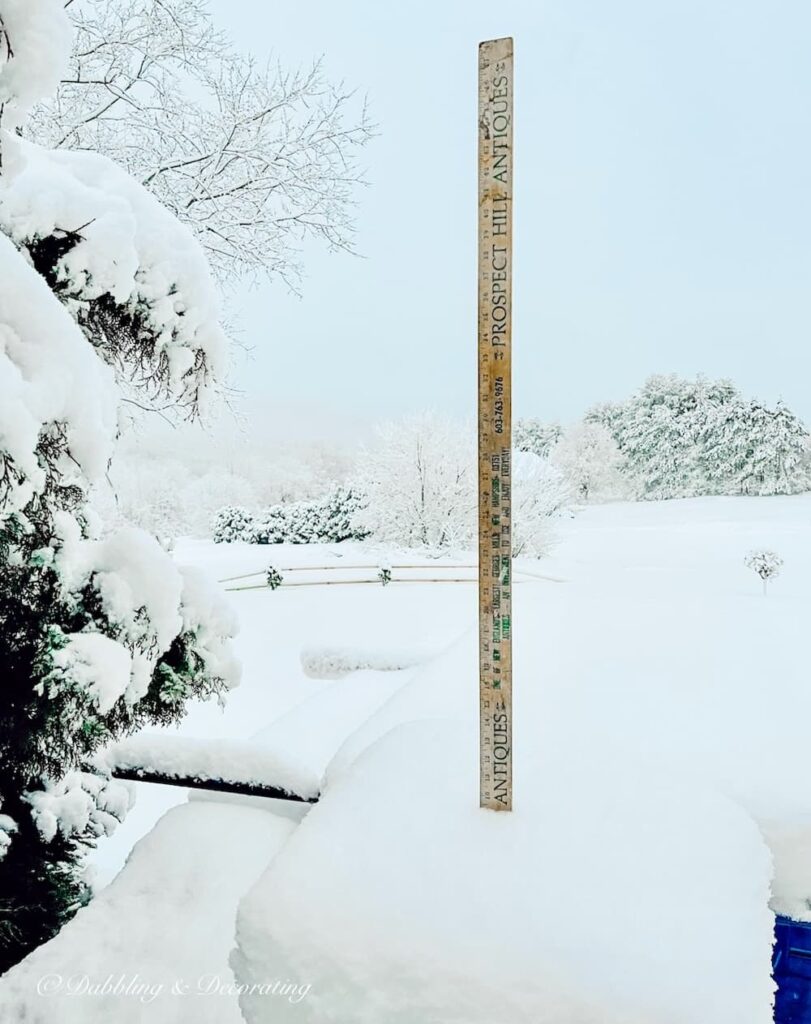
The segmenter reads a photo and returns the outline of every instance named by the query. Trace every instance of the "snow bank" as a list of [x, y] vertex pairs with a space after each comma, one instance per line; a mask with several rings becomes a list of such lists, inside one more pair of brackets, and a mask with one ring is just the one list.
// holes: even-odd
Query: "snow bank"
[[476, 1024], [697, 1024], [767, 1024], [771, 1003], [770, 957], [772, 917], [767, 908], [771, 860], [755, 824], [731, 801], [657, 772], [639, 773], [632, 764], [559, 762], [540, 750], [524, 767], [517, 811], [508, 817], [478, 810], [475, 787], [476, 733], [451, 722], [412, 722], [392, 731], [366, 751], [305, 819], [273, 865], [241, 905], [238, 929], [239, 950], [231, 960], [241, 983], [256, 982], [270, 970], [308, 979], [313, 989], [300, 1006], [270, 1005], [248, 994], [240, 1002], [250, 1024], [309, 1022]]
[[145, 734], [112, 745], [105, 754], [105, 762], [111, 769], [146, 770], [173, 778], [211, 779], [248, 785], [262, 785], [277, 788], [308, 798], [318, 796], [321, 776], [311, 772], [292, 749], [282, 757], [271, 748], [258, 742], [195, 739], [186, 737]]
[[[811, 705], [802, 640], [809, 611], [811, 556], [808, 500], [782, 499], [765, 510], [755, 502], [707, 502], [698, 508], [606, 508], [574, 522], [555, 559], [568, 587], [524, 587], [515, 594], [516, 813], [496, 820], [477, 810], [475, 740], [477, 657], [475, 630], [417, 673], [348, 738], [328, 768], [323, 795], [277, 862], [242, 903], [236, 968], [243, 981], [254, 978], [264, 962], [313, 977], [303, 1021], [478, 1022], [693, 1024], [706, 1019], [725, 1024], [770, 1023], [772, 907], [802, 917], [811, 905], [809, 749], [806, 735]], [[755, 536], [782, 552], [787, 570], [766, 600], [742, 564]], [[269, 1020], [260, 1003], [247, 997], [243, 1005], [252, 1024]]]
[[308, 677], [318, 679], [336, 679], [360, 670], [369, 670], [389, 672], [410, 668], [428, 661], [439, 653], [438, 648], [419, 645], [408, 648], [392, 648], [388, 647], [370, 648], [323, 646], [306, 647], [301, 653], [301, 661], [302, 669]]
[[[176, 1024], [193, 1020], [196, 1024], [243, 1024], [233, 977], [226, 962], [233, 943], [237, 901], [265, 867], [294, 827], [292, 822], [253, 807], [196, 802], [172, 809], [134, 849], [125, 871], [70, 923], [67, 930], [39, 949], [4, 976], [0, 991], [0, 1020], [25, 1020], [26, 1024]], [[267, 993], [262, 997], [275, 1007], [291, 998], [278, 990], [297, 981], [269, 970], [262, 979], [269, 988], [278, 981], [277, 994]]]
[[321, 783], [328, 766], [348, 735], [354, 734], [407, 680], [391, 672], [383, 676], [372, 672], [359, 672], [309, 698], [280, 717], [253, 737], [252, 742], [273, 752], [276, 757], [306, 765], [307, 771]]
[[[797, 499], [715, 499], [595, 508], [563, 526], [553, 571], [571, 580], [565, 587], [525, 586], [515, 592], [516, 811], [497, 817], [476, 807], [476, 589], [461, 587], [325, 588], [236, 595], [244, 623], [241, 648], [247, 667], [245, 683], [223, 717], [211, 707], [196, 709], [182, 728], [239, 736], [290, 709], [251, 741], [280, 756], [294, 753], [317, 776], [330, 759], [324, 795], [241, 905], [235, 971], [246, 985], [285, 977], [313, 987], [296, 1006], [244, 992], [243, 1007], [250, 1023], [424, 1024], [767, 1024], [770, 1020], [771, 907], [800, 917], [811, 904], [811, 748], [806, 740], [811, 711], [804, 642], [811, 603], [811, 496]], [[301, 671], [300, 651], [314, 641], [361, 650], [370, 634], [382, 650], [460, 638], [437, 659], [404, 674], [360, 671], [329, 685], [308, 680]], [[765, 600], [742, 559], [758, 543], [780, 552], [786, 569]], [[255, 549], [182, 546], [225, 576], [254, 569]], [[147, 929], [136, 912], [128, 909], [143, 944], [130, 946], [133, 964], [156, 962], [160, 928]], [[162, 876], [154, 886], [144, 877], [144, 916], [164, 897]], [[166, 929], [166, 958], [176, 956], [177, 929]], [[118, 929], [115, 903], [96, 928]], [[166, 845], [199, 843], [164, 832]], [[325, 552], [303, 551], [306, 565]], [[58, 941], [72, 943], [72, 924]]]

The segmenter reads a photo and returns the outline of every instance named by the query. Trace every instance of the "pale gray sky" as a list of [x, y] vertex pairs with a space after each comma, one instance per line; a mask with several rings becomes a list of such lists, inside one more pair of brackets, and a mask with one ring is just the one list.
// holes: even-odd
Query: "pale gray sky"
[[478, 40], [512, 33], [516, 52], [516, 178], [515, 405], [517, 414], [572, 420], [594, 401], [625, 396], [653, 371], [730, 376], [746, 391], [772, 401], [780, 396], [811, 421], [811, 5], [804, 0], [507, 0], [436, 0], [391, 5], [380, 0], [211, 0], [219, 22], [244, 47], [295, 65], [323, 52], [329, 74], [365, 90], [382, 133], [366, 153], [371, 187], [360, 195], [358, 244], [366, 259], [310, 251], [302, 300], [265, 285], [244, 297], [244, 327], [256, 356], [238, 375], [252, 405], [299, 406], [309, 420], [362, 421], [429, 406], [462, 416], [472, 414], [475, 398], [476, 65]]

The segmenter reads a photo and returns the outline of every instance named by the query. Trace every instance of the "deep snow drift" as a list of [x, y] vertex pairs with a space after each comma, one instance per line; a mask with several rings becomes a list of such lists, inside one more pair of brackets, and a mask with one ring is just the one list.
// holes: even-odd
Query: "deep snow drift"
[[[102, 979], [123, 962], [104, 937], [126, 922], [128, 970], [148, 975], [164, 957], [193, 985], [202, 973], [234, 971], [247, 1021], [502, 1024], [766, 1024], [771, 1020], [771, 910], [811, 917], [811, 747], [806, 740], [811, 704], [803, 639], [811, 610], [811, 498], [712, 499], [591, 507], [565, 526], [560, 546], [538, 569], [562, 582], [529, 579], [515, 587], [515, 813], [507, 817], [477, 809], [475, 587], [470, 584], [307, 588], [236, 593], [245, 675], [224, 713], [200, 707], [181, 729], [186, 736], [245, 738], [323, 778], [322, 799], [297, 826], [270, 813], [233, 801], [206, 802], [206, 829], [252, 858], [250, 869], [195, 862], [202, 847], [185, 825], [188, 806], [174, 809], [142, 843], [119, 879], [53, 941], [0, 982], [2, 1019], [26, 1007], [32, 1021], [110, 1020], [97, 999], [75, 1000], [84, 1015], [73, 1019], [36, 994], [36, 981], [46, 968], [68, 973], [81, 958]], [[324, 564], [324, 558], [358, 559], [358, 549], [218, 548], [197, 542], [179, 551], [222, 577], [273, 565]], [[332, 680], [307, 678], [300, 654], [315, 647], [364, 652], [442, 651], [426, 662], [400, 671], [363, 670]], [[786, 566], [766, 597], [743, 559], [755, 546], [777, 550]], [[163, 1022], [205, 1020], [203, 1000], [155, 1002], [146, 1019]], [[229, 877], [228, 893], [209, 916], [206, 897], [187, 922], [180, 892], [205, 893], [219, 870]], [[297, 1003], [270, 995], [265, 988], [279, 978], [310, 988]], [[172, 929], [150, 926], [150, 916], [162, 906], [174, 907]], [[236, 991], [218, 1002], [223, 1022], [236, 1018]], [[139, 1019], [123, 997], [116, 1020]], [[281, 823], [282, 834], [255, 823], [255, 814]], [[181, 961], [170, 957], [181, 941], [187, 948]]]

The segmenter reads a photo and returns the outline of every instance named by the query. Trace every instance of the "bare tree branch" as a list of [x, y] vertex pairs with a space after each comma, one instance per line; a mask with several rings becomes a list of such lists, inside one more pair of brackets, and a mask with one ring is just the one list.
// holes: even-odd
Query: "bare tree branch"
[[366, 181], [358, 156], [375, 132], [364, 104], [351, 90], [327, 80], [320, 61], [294, 72], [241, 55], [213, 24], [205, 0], [68, 0], [77, 35], [71, 69], [55, 99], [37, 109], [28, 129], [35, 140], [50, 146], [94, 149], [115, 158], [196, 233], [207, 250], [213, 270], [221, 281], [260, 276], [279, 277], [295, 289], [300, 278], [300, 248], [307, 237], [319, 238], [332, 250], [354, 251], [356, 189]]

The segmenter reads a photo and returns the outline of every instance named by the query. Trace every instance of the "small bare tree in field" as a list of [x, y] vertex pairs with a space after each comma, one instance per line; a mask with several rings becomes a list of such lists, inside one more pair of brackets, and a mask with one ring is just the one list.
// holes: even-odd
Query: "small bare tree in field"
[[763, 584], [763, 593], [766, 597], [768, 581], [778, 576], [783, 565], [783, 561], [775, 552], [767, 550], [750, 552], [744, 563], [756, 572]]
[[365, 109], [342, 84], [329, 83], [319, 62], [304, 70], [288, 71], [274, 63], [261, 63], [236, 51], [229, 39], [214, 26], [205, 0], [67, 0], [66, 6], [75, 26], [75, 43], [69, 71], [55, 97], [39, 106], [25, 131], [35, 141], [54, 148], [91, 149], [111, 157], [151, 191], [198, 236], [220, 281], [260, 275], [276, 276], [295, 289], [300, 276], [300, 246], [307, 237], [320, 238], [330, 249], [353, 250], [354, 196], [364, 174], [357, 163], [359, 152], [374, 133]]

